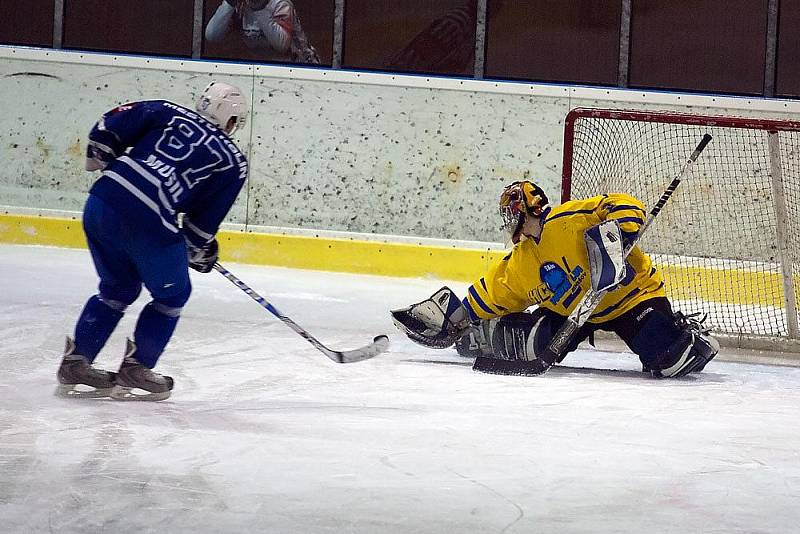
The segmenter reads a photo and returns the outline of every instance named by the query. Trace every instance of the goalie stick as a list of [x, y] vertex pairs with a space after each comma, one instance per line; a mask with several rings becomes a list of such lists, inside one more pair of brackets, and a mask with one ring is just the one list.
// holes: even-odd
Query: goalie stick
[[[609, 290], [595, 291], [590, 287], [582, 299], [550, 341], [542, 355], [542, 359], [549, 362], [557, 362], [566, 348], [573, 339], [579, 328], [584, 325]], [[640, 229], [636, 238], [631, 241], [623, 251], [623, 258], [627, 258], [628, 255], [650, 226], [653, 220], [657, 216], [676, 189], [685, 175], [711, 140], [712, 136], [706, 133], [680, 171], [674, 178], [650, 212], [649, 216]]]
[[335, 351], [328, 348], [291, 319], [283, 314], [270, 303], [220, 264], [215, 262], [214, 268], [245, 293], [288, 326], [333, 361], [339, 363], [352, 363], [369, 359], [374, 357], [388, 349], [389, 341], [386, 335], [376, 336], [370, 344], [361, 348], [345, 351]]

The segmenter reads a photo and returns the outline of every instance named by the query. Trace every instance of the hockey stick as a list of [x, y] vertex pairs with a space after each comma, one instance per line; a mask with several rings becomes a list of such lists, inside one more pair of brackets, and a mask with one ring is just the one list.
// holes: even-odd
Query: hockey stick
[[351, 363], [369, 359], [387, 350], [389, 345], [389, 341], [387, 335], [380, 335], [374, 338], [373, 342], [364, 347], [346, 351], [335, 351], [328, 348], [291, 319], [284, 315], [266, 300], [220, 264], [215, 263], [213, 268], [224, 276], [236, 286], [267, 310], [287, 325], [298, 334], [333, 361], [339, 363]]
[[[556, 362], [573, 339], [580, 327], [584, 325], [609, 290], [595, 291], [590, 288], [550, 341], [541, 357], [546, 362]], [[641, 227], [636, 238], [631, 241], [623, 251], [623, 258], [627, 258], [631, 251], [650, 226], [654, 219], [661, 211], [693, 164], [712, 139], [711, 134], [705, 134], [681, 170], [674, 178], [650, 212], [649, 216]]]

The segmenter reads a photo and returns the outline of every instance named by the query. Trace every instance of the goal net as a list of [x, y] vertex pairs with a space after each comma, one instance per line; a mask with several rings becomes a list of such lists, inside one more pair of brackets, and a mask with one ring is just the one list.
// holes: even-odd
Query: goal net
[[577, 108], [569, 113], [565, 123], [562, 201], [616, 191], [635, 195], [650, 209], [673, 178], [677, 175], [705, 132], [714, 137], [640, 243], [664, 274], [668, 294], [676, 310], [708, 313], [708, 322], [717, 333], [741, 346], [798, 350], [798, 314], [800, 255], [800, 122], [648, 112]]

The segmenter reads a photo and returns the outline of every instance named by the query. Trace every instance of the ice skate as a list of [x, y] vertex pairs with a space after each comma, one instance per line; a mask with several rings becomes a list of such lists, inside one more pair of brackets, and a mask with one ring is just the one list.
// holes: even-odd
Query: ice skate
[[689, 372], [694, 373], [702, 372], [708, 362], [712, 360], [717, 354], [720, 348], [718, 341], [710, 335], [711, 328], [705, 325], [706, 316], [699, 313], [694, 313], [686, 315], [680, 312], [675, 313], [676, 322], [678, 326], [690, 330], [698, 338], [695, 344], [695, 348], [694, 352], [695, 360], [692, 364]]
[[136, 344], [128, 338], [126, 345], [125, 356], [116, 376], [116, 384], [111, 392], [111, 397], [118, 400], [135, 400], [156, 401], [165, 400], [170, 396], [174, 383], [171, 377], [159, 374], [144, 366], [135, 359]]
[[70, 397], [85, 397], [89, 398], [102, 397], [108, 397], [114, 387], [115, 373], [94, 368], [87, 358], [76, 353], [75, 342], [67, 336], [63, 359], [57, 372], [59, 384], [56, 390], [57, 396]]

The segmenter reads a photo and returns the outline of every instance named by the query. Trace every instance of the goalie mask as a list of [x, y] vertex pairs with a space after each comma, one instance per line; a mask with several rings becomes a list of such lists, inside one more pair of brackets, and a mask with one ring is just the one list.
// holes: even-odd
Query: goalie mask
[[500, 197], [499, 207], [503, 224], [501, 229], [505, 231], [511, 243], [516, 244], [521, 240], [523, 226], [528, 216], [540, 217], [548, 204], [548, 200], [543, 190], [538, 186], [529, 181], [517, 181], [505, 187]]
[[221, 82], [211, 82], [205, 89], [198, 99], [196, 105], [196, 110], [204, 117], [224, 131], [229, 135], [233, 134], [236, 130], [244, 125], [248, 114], [248, 103], [241, 91], [235, 86]]

